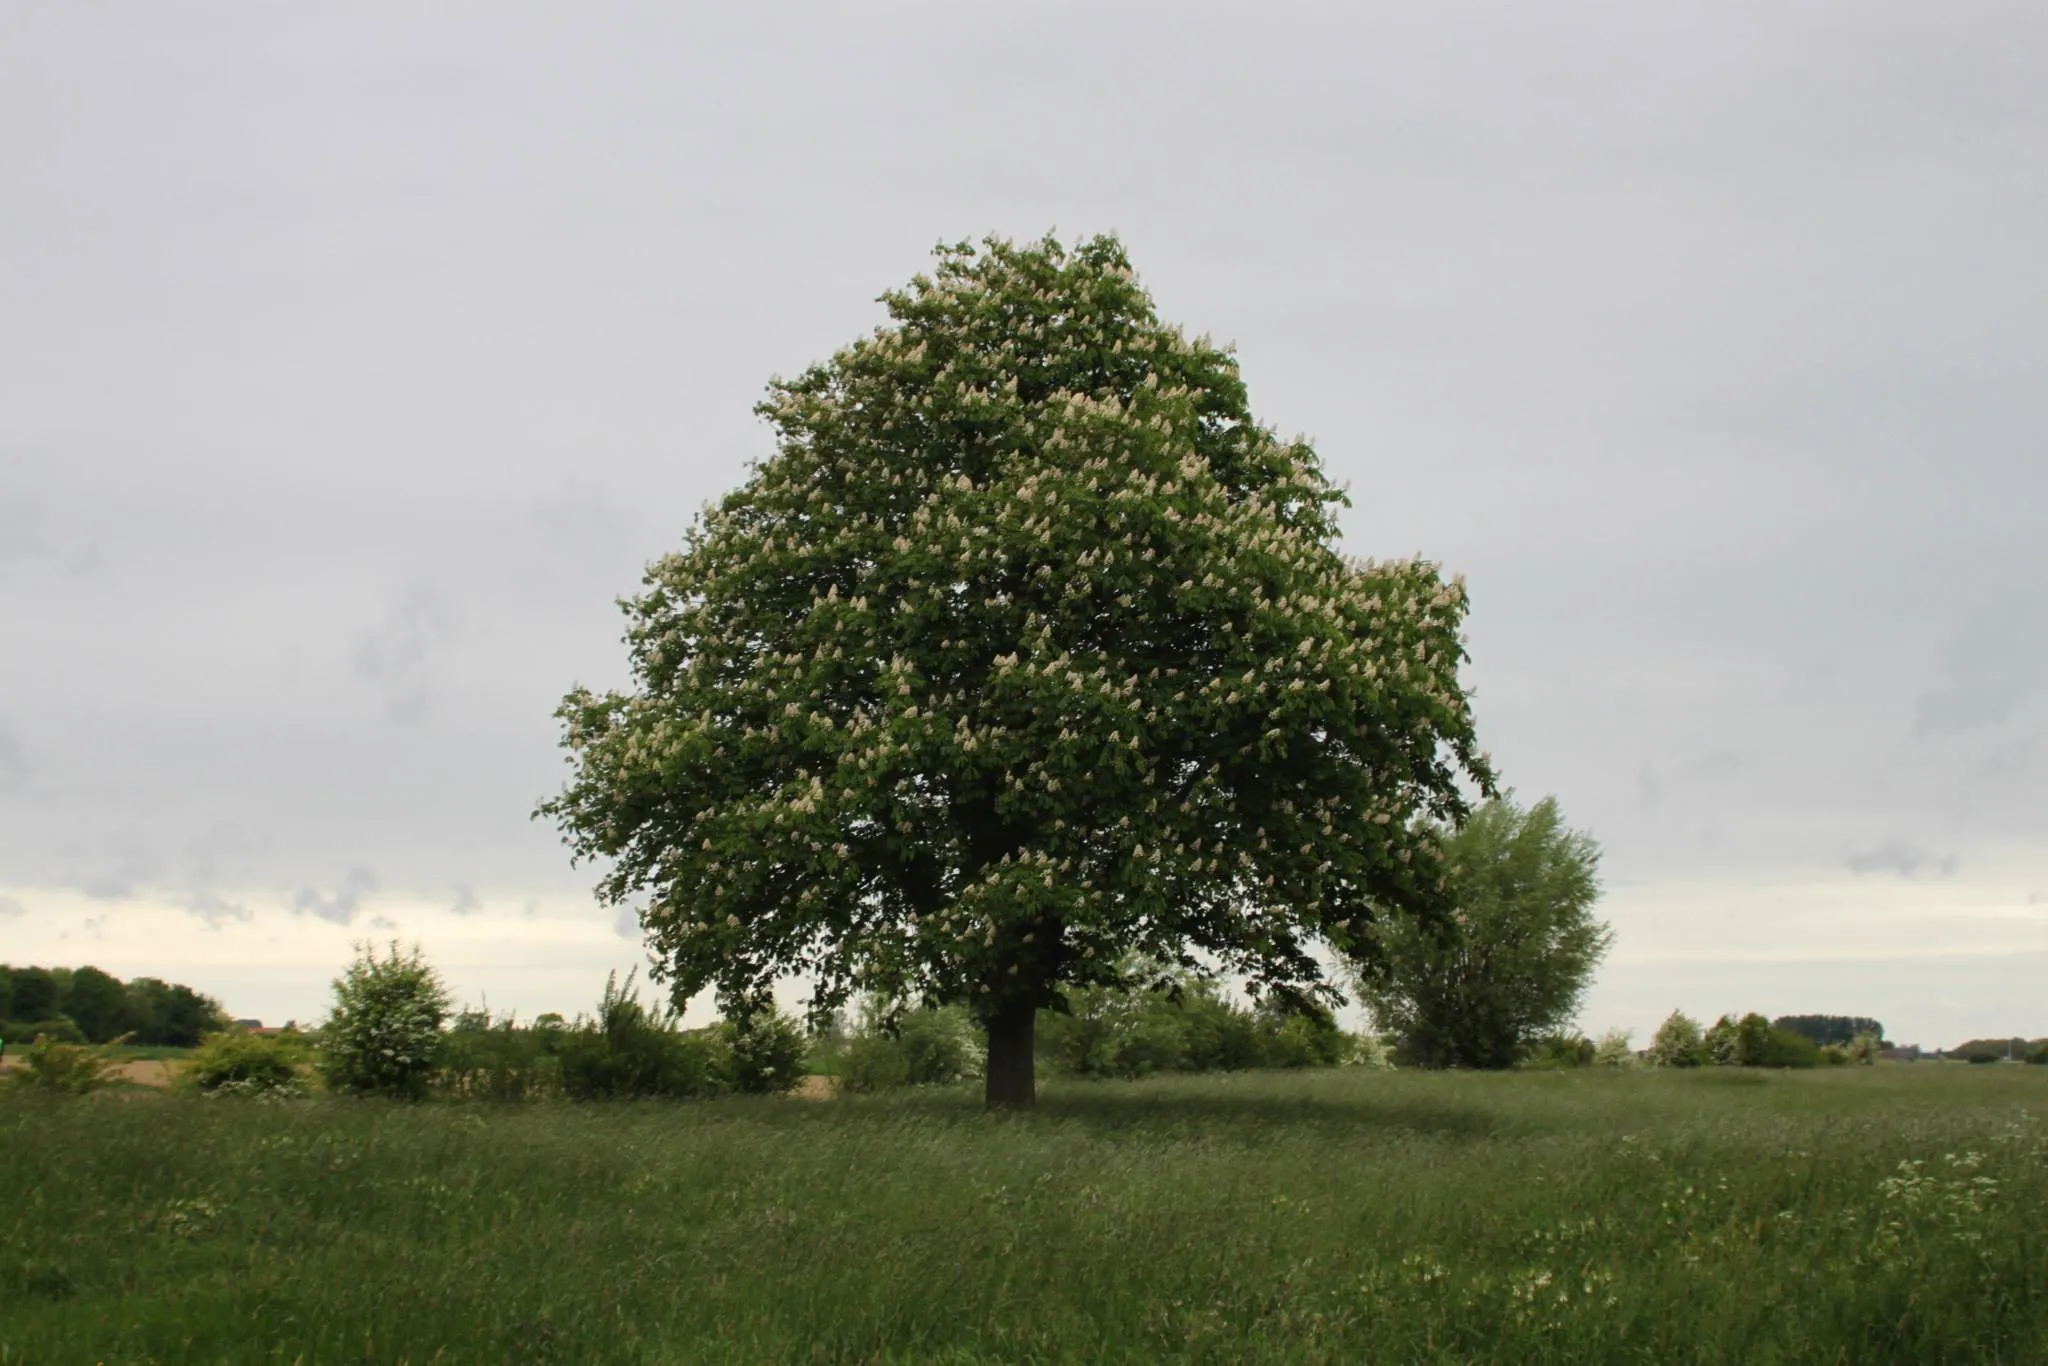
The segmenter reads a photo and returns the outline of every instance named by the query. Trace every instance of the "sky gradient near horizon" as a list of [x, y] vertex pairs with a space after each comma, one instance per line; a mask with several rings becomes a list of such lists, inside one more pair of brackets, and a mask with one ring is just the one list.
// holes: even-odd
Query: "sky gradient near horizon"
[[313, 1018], [355, 938], [418, 938], [465, 999], [525, 1013], [586, 1008], [640, 947], [530, 811], [564, 776], [551, 709], [570, 684], [624, 681], [616, 599], [769, 445], [751, 410], [770, 374], [791, 374], [882, 321], [875, 296], [923, 269], [937, 240], [1116, 231], [1166, 319], [1236, 344], [1260, 419], [1309, 437], [1356, 502], [1343, 523], [1354, 553], [1426, 556], [1468, 577], [1478, 724], [1508, 783], [1599, 838], [1615, 945], [1580, 1022], [1647, 1033], [1670, 1009], [1868, 1014], [1923, 1045], [2048, 1028], [2048, 9], [2026, 3], [1088, 6], [511, 4], [108, 7], [0, 2], [0, 957], [187, 980], [246, 1016]]

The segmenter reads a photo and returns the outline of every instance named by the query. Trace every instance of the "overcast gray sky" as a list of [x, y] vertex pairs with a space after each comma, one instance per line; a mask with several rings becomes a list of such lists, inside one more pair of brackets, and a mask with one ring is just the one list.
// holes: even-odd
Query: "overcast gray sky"
[[640, 955], [529, 809], [563, 777], [550, 708], [570, 684], [624, 681], [615, 599], [768, 444], [749, 410], [765, 385], [864, 333], [941, 238], [1119, 232], [1166, 318], [1236, 344], [1262, 420], [1309, 436], [1355, 498], [1346, 539], [1358, 554], [1422, 553], [1468, 575], [1481, 735], [1524, 798], [1550, 793], [1602, 842], [1615, 947], [1581, 1023], [1648, 1031], [1669, 1009], [1857, 1012], [1929, 1046], [2048, 1024], [2048, 6], [2013, 3], [1083, 4], [88, 5], [0, 0], [0, 957], [189, 980], [245, 1015], [314, 1017], [353, 937], [418, 937], [468, 1001], [573, 1012]]

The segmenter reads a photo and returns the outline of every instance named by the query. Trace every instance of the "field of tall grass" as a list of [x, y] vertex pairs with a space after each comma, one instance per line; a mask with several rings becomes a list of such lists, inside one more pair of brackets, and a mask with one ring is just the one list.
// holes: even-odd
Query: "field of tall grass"
[[1263, 1362], [2016, 1363], [2048, 1362], [2048, 1069], [1920, 1064], [1773, 1074], [1736, 1070], [1433, 1074], [1355, 1069], [1048, 1084], [1037, 1113], [991, 1117], [966, 1087], [834, 1100], [404, 1105], [325, 1098], [271, 1103], [171, 1095], [0, 1096], [0, 1364], [92, 1363]]

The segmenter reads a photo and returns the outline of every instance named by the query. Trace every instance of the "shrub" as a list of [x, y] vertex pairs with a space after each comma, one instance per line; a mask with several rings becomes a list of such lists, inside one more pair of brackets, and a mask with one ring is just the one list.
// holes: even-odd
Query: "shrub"
[[566, 1030], [559, 1042], [560, 1076], [564, 1094], [575, 1100], [642, 1098], [687, 1098], [716, 1094], [725, 1088], [725, 1061], [716, 1040], [701, 1031], [684, 1033], [672, 1009], [656, 1012], [643, 1005], [633, 990], [633, 972], [621, 988], [614, 973], [608, 978], [597, 1017]]
[[394, 940], [388, 958], [379, 959], [369, 945], [362, 945], [344, 976], [333, 983], [335, 1002], [322, 1030], [323, 1040], [319, 1069], [330, 1087], [339, 1092], [417, 1099], [426, 1095], [438, 1063], [442, 1024], [449, 1006], [446, 988], [418, 948], [403, 956]]
[[1751, 1065], [1772, 1068], [1810, 1068], [1820, 1064], [1819, 1050], [1808, 1036], [1790, 1030], [1771, 1028], [1767, 1026], [1767, 1032], [1757, 1051], [1757, 1060]]
[[2048, 1042], [2043, 1042], [2027, 1054], [2025, 1061], [2030, 1064], [2039, 1065], [2048, 1065]]
[[1292, 1069], [1340, 1065], [1350, 1049], [1350, 1038], [1339, 1026], [1332, 1011], [1315, 1001], [1282, 1001], [1268, 999], [1255, 1014], [1265, 1066]]
[[1703, 1057], [1706, 1063], [1717, 1066], [1738, 1066], [1743, 1064], [1742, 1050], [1743, 1041], [1739, 1022], [1734, 1015], [1724, 1014], [1705, 1031], [1702, 1040]]
[[1120, 1027], [1110, 1040], [1107, 1071], [1111, 1075], [1132, 1078], [1184, 1069], [1187, 1058], [1187, 1030], [1184, 1018], [1169, 1002], [1145, 1001], [1123, 1016]]
[[8, 1081], [17, 1088], [51, 1094], [77, 1095], [99, 1089], [114, 1083], [113, 1070], [117, 1065], [111, 1051], [126, 1041], [126, 1036], [119, 1037], [104, 1045], [90, 1046], [56, 1041], [40, 1035], [23, 1055], [23, 1065], [8, 1073]]
[[1395, 1065], [1392, 1046], [1381, 1037], [1368, 1031], [1354, 1037], [1347, 1061], [1350, 1065], [1376, 1069], [1392, 1069]]
[[1623, 1068], [1634, 1066], [1638, 1060], [1631, 1044], [1630, 1032], [1616, 1028], [1605, 1032], [1595, 1046], [1594, 1065], [1601, 1067]]
[[898, 1026], [897, 1039], [907, 1064], [909, 1085], [940, 1085], [951, 1084], [979, 1076], [985, 1047], [981, 1034], [963, 1007], [955, 1006], [917, 1009], [904, 1015]]
[[494, 1022], [487, 1009], [462, 1012], [442, 1041], [435, 1088], [446, 1095], [493, 1101], [521, 1101], [547, 1098], [561, 1093], [561, 1079], [558, 1049], [563, 1034], [559, 1016], [542, 1017], [549, 1023], [520, 1029], [512, 1016]]
[[1257, 1022], [1250, 1012], [1225, 999], [1214, 983], [1205, 981], [1184, 981], [1179, 1005], [1164, 1004], [1177, 1012], [1183, 1027], [1183, 1069], [1196, 1072], [1240, 1070], [1261, 1066], [1264, 1051]]
[[772, 1009], [740, 1020], [725, 1021], [718, 1028], [718, 1040], [724, 1054], [724, 1077], [733, 1090], [746, 1094], [779, 1094], [797, 1087], [805, 1075], [806, 1040], [799, 1024]]
[[899, 1041], [880, 1033], [863, 1032], [855, 1035], [848, 1041], [842, 1058], [839, 1082], [841, 1090], [850, 1093], [875, 1093], [908, 1085], [910, 1076], [909, 1061]]
[[1851, 1060], [1848, 1048], [1844, 1045], [1831, 1043], [1819, 1047], [1819, 1060], [1821, 1064], [1829, 1067], [1850, 1065]]
[[1198, 1072], [1262, 1067], [1287, 1068], [1334, 1066], [1350, 1060], [1359, 1043], [1339, 1026], [1333, 1012], [1313, 999], [1275, 996], [1250, 1010], [1223, 997], [1216, 983], [1189, 973], [1171, 972], [1132, 961], [1126, 975], [1154, 985], [1132, 989], [1103, 987], [1069, 990], [1064, 1011], [1041, 1011], [1037, 1024], [1040, 1055], [1053, 1069], [1080, 1076], [1129, 1078], [1171, 1071]]
[[1532, 1070], [1547, 1070], [1568, 1069], [1592, 1066], [1598, 1048], [1593, 1040], [1577, 1035], [1557, 1034], [1538, 1039], [1521, 1065]]
[[55, 1043], [82, 1044], [86, 1042], [84, 1034], [70, 1018], [59, 1015], [51, 1018], [33, 1021], [12, 1021], [0, 1023], [0, 1039], [31, 1043], [40, 1037]]
[[1078, 1076], [1120, 1076], [1119, 1047], [1130, 1033], [1130, 1020], [1139, 1007], [1136, 993], [1106, 987], [1074, 988], [1065, 993], [1063, 1010], [1042, 1010], [1037, 1019], [1037, 1050], [1040, 1060], [1052, 1070]]
[[1698, 1023], [1679, 1011], [1674, 1011], [1658, 1028], [1648, 1051], [1647, 1061], [1653, 1066], [1674, 1067], [1697, 1067], [1706, 1060], [1704, 1042]]
[[979, 1076], [986, 1040], [965, 1009], [956, 1005], [910, 1009], [891, 1014], [884, 1002], [873, 998], [864, 1005], [860, 1026], [846, 1037], [835, 1058], [842, 1089], [854, 1093], [870, 1093], [907, 1085], [946, 1085]]
[[1845, 1060], [1860, 1065], [1875, 1065], [1884, 1050], [1881, 1035], [1868, 1031], [1857, 1033], [1844, 1047]]
[[219, 1032], [207, 1036], [193, 1055], [183, 1075], [204, 1094], [220, 1096], [299, 1096], [306, 1092], [297, 1072], [298, 1050], [292, 1043], [275, 1038], [236, 1032]]

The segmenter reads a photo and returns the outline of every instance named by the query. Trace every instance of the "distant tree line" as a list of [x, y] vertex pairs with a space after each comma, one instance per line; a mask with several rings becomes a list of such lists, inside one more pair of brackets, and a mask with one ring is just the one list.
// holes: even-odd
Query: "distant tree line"
[[1860, 1036], [1867, 1035], [1879, 1041], [1880, 1046], [1889, 1047], [1883, 1024], [1872, 1018], [1835, 1015], [1785, 1015], [1771, 1021], [1772, 1027], [1802, 1035], [1818, 1047], [1833, 1045], [1848, 1046]]
[[1724, 1015], [1706, 1029], [1682, 1012], [1675, 1011], [1660, 1026], [1643, 1058], [1652, 1065], [1666, 1067], [1730, 1066], [1784, 1068], [1875, 1063], [1882, 1048], [1881, 1027], [1873, 1020], [1855, 1019], [1862, 1027], [1845, 1040], [1816, 1043], [1809, 1032], [1788, 1026], [1787, 1021], [1832, 1021], [1841, 1017], [1782, 1017], [1775, 1022], [1759, 1014]]
[[2011, 1060], [2037, 1064], [2048, 1064], [2048, 1038], [2030, 1040], [2019, 1036], [2008, 1039], [1972, 1039], [1935, 1055], [1975, 1063], [1987, 1063]]
[[26, 1044], [39, 1034], [61, 1041], [105, 1043], [126, 1034], [137, 1044], [195, 1047], [206, 1034], [225, 1028], [228, 1021], [218, 1001], [192, 988], [148, 976], [124, 981], [96, 967], [62, 968], [0, 966], [0, 1039]]

